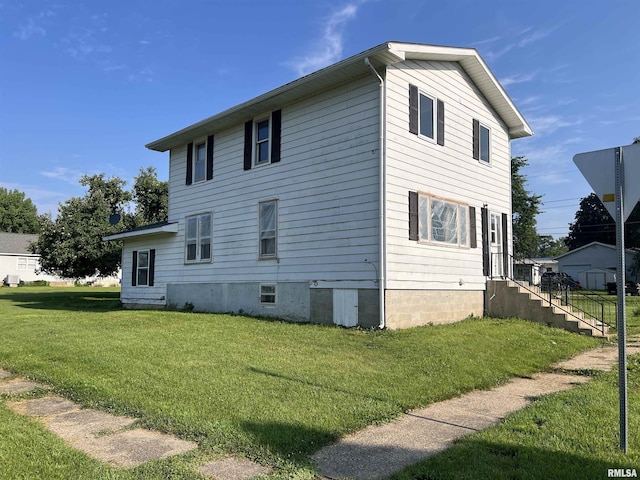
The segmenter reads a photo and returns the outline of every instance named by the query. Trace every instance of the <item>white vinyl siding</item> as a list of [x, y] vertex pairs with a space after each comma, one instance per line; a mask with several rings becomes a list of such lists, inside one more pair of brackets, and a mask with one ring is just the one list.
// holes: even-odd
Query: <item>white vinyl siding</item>
[[[486, 203], [491, 211], [511, 212], [510, 162], [511, 158], [508, 134], [506, 127], [461, 67], [455, 63], [415, 61], [407, 61], [387, 68], [386, 87], [386, 162], [386, 227], [387, 289], [433, 289], [480, 290], [485, 288], [485, 278], [482, 271], [481, 209]], [[452, 199], [462, 205], [475, 207], [476, 242], [478, 248], [452, 248], [446, 244], [413, 242], [408, 239], [408, 206], [407, 195], [409, 191], [427, 192], [436, 197]], [[447, 111], [445, 122], [447, 144], [443, 147], [424, 141], [409, 132], [408, 120], [409, 84], [423, 89], [446, 105]], [[473, 158], [473, 118], [491, 129], [491, 168]], [[460, 237], [460, 242], [470, 246], [472, 239]]]
[[[269, 168], [243, 169], [244, 136], [245, 126], [242, 120], [233, 128], [215, 132], [215, 177], [210, 181], [184, 186], [186, 146], [171, 150], [170, 167], [169, 220], [180, 222], [174, 247], [162, 253], [172, 267], [156, 270], [155, 282], [272, 282], [277, 276], [278, 282], [341, 281], [355, 280], [370, 288], [376, 285], [379, 253], [378, 161], [379, 155], [379, 86], [367, 77], [292, 105], [282, 105], [280, 162]], [[213, 263], [189, 265], [188, 276], [184, 272], [186, 217], [204, 211], [212, 211], [215, 222], [212, 241]], [[261, 261], [258, 248], [260, 202], [278, 197], [277, 242], [277, 261]]]

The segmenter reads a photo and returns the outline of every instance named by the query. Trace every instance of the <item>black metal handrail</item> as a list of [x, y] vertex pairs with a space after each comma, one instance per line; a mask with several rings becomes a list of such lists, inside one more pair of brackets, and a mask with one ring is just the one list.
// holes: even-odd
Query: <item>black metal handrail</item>
[[[530, 279], [516, 278], [513, 267], [517, 262], [523, 264], [530, 264], [535, 267], [536, 262], [531, 259], [520, 258], [516, 260], [510, 255], [510, 263], [512, 268], [501, 276], [515, 282], [530, 293], [552, 306], [554, 306], [566, 314], [577, 320], [587, 324], [604, 335], [607, 327], [611, 324], [616, 324], [616, 305], [605, 297], [596, 293], [585, 293], [580, 291], [575, 283], [561, 277], [542, 282], [531, 289]], [[580, 312], [583, 317], [577, 316], [575, 312]]]

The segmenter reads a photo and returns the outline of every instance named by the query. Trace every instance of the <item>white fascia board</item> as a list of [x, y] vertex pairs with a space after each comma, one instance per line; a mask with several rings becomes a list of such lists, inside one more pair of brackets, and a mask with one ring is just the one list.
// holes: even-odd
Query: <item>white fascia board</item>
[[130, 238], [158, 235], [172, 235], [178, 233], [178, 222], [174, 223], [170, 223], [158, 227], [146, 229], [128, 231], [110, 235], [103, 237], [103, 241], [109, 241]]

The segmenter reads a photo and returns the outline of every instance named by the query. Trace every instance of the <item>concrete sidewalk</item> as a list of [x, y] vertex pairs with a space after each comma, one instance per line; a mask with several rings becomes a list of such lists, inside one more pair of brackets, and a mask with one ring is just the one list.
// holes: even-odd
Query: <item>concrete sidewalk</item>
[[[337, 443], [319, 450], [312, 458], [318, 465], [322, 475], [332, 479], [352, 478], [359, 480], [370, 480], [383, 478], [451, 447], [455, 440], [470, 433], [487, 428], [498, 423], [508, 415], [525, 407], [539, 396], [561, 391], [589, 381], [591, 377], [570, 373], [579, 370], [611, 370], [617, 361], [617, 345], [608, 345], [603, 347], [585, 352], [569, 360], [559, 363], [554, 367], [567, 373], [541, 373], [528, 378], [517, 378], [504, 385], [488, 391], [476, 391], [405, 414], [396, 421], [388, 424], [370, 427], [344, 438]], [[640, 352], [637, 339], [632, 339], [627, 348], [627, 355]]]

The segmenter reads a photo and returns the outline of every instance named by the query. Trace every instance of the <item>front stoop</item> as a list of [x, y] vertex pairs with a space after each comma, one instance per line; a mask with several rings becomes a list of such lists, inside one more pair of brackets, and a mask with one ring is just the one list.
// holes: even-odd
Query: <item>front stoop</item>
[[530, 286], [529, 291], [511, 280], [492, 280], [488, 282], [486, 295], [487, 315], [498, 317], [517, 317], [560, 328], [573, 332], [590, 336], [607, 338], [609, 335], [608, 326], [604, 325], [604, 332], [592, 325], [596, 320], [585, 320], [582, 312], [575, 312], [568, 306], [560, 307], [560, 302], [555, 299], [551, 299], [549, 294], [541, 292], [538, 287]]

